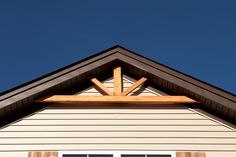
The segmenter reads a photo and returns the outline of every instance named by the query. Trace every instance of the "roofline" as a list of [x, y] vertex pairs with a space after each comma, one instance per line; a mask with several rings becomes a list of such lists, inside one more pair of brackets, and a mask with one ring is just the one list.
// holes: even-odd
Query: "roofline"
[[[66, 88], [66, 84], [69, 82], [78, 79], [81, 75], [85, 76], [87, 72], [92, 72], [98, 68], [104, 66], [108, 65], [107, 68], [110, 68], [110, 65], [118, 64], [118, 63], [124, 66], [130, 66], [131, 68], [135, 68], [144, 74], [147, 74], [150, 78], [157, 79], [152, 81], [153, 85], [158, 84], [157, 80], [163, 80], [167, 83], [172, 85], [179, 89], [181, 89], [188, 95], [199, 101], [199, 102], [209, 108], [212, 104], [216, 106], [211, 110], [216, 116], [220, 116], [226, 119], [231, 120], [231, 122], [235, 123], [234, 118], [236, 114], [236, 99], [235, 95], [229, 92], [205, 82], [188, 75], [155, 61], [129, 50], [119, 45], [116, 45], [108, 49], [107, 49], [66, 66], [47, 74], [28, 82], [8, 90], [4, 92], [0, 93], [0, 109], [2, 109], [2, 113], [7, 112], [11, 113], [11, 110], [16, 111], [20, 106], [22, 109], [31, 107], [35, 100], [40, 97], [44, 96], [53, 91], [49, 90], [58, 90], [55, 88], [61, 86], [62, 89]], [[138, 75], [133, 71], [125, 71], [130, 74], [138, 77]], [[206, 103], [207, 99], [210, 103]], [[223, 107], [223, 109], [219, 109], [219, 107]], [[222, 110], [224, 109], [224, 114]], [[80, 81], [84, 81], [83, 79]]]
[[[207, 90], [212, 91], [212, 89], [208, 89], [209, 88], [213, 88], [215, 94], [223, 96], [217, 92], [222, 92], [230, 97], [235, 97], [236, 95], [230, 92], [218, 87], [211, 84], [203, 81], [199, 79], [193, 77], [180, 71], [174, 69], [170, 67], [158, 62], [141, 55], [124, 47], [119, 45], [115, 45], [115, 46], [99, 52], [88, 57], [82, 59], [78, 61], [63, 67], [59, 69], [49, 73], [41, 76], [28, 82], [22, 84], [18, 86], [12, 88], [8, 90], [4, 91], [0, 93], [0, 97], [4, 96], [4, 95], [14, 91], [38, 81], [47, 77], [55, 74], [66, 69], [74, 66], [90, 59], [95, 58], [103, 54], [104, 55], [110, 55], [110, 53], [108, 52], [112, 51], [117, 50], [118, 52], [126, 56], [129, 56], [133, 58], [139, 57], [147, 60], [146, 64], [158, 64], [156, 65], [161, 66], [164, 68], [168, 70], [170, 70], [183, 76], [181, 77], [188, 77], [184, 79], [182, 78], [180, 79], [182, 79], [186, 81], [186, 79], [191, 79], [197, 82], [194, 84], [197, 85], [202, 88], [202, 86], [203, 85], [207, 86]], [[121, 52], [124, 51], [124, 50], [129, 53], [127, 53]], [[0, 100], [0, 101], [5, 99], [9, 97], [7, 97]], [[178, 77], [179, 79], [181, 76]], [[198, 83], [203, 84], [201, 85]], [[118, 51], [120, 49], [121, 51]], [[233, 100], [234, 102], [236, 101], [234, 100]]]
[[68, 68], [73, 66], [90, 59], [98, 56], [105, 53], [110, 51], [111, 50], [119, 48], [124, 48], [118, 45], [116, 45], [112, 47], [99, 52], [84, 58], [80, 60], [63, 67], [51, 72], [44, 75], [38, 77], [32, 80], [16, 86], [7, 90], [4, 91], [0, 93], [0, 97], [6, 94], [21, 88], [35, 82], [47, 77], [51, 75], [55, 74]]
[[168, 66], [156, 61], [141, 55], [138, 53], [128, 49], [122, 46], [117, 45], [119, 46], [118, 47], [130, 52], [140, 57], [145, 58], [145, 59], [151, 61], [149, 62], [153, 62], [162, 66], [169, 69], [181, 74], [186, 76], [197, 81], [212, 87], [222, 91], [223, 92], [224, 92], [233, 96], [236, 96], [236, 94], [235, 94], [224, 89], [214, 85], [210, 83], [204, 81], [192, 76], [185, 73], [181, 71], [175, 69], [169, 66]]

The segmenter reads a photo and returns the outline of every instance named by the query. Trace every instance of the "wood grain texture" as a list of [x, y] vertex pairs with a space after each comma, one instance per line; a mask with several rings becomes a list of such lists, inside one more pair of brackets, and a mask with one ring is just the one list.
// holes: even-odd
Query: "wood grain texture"
[[138, 89], [136, 88], [140, 86], [148, 79], [144, 77], [141, 78], [141, 79], [136, 82], [131, 86], [123, 92], [122, 93], [123, 96], [126, 96], [132, 92], [136, 89]]
[[176, 157], [206, 157], [205, 152], [176, 152]]
[[116, 95], [121, 95], [122, 91], [122, 78], [121, 67], [116, 67], [115, 69], [114, 67], [113, 73], [114, 77], [113, 75], [114, 81], [114, 88], [113, 91], [114, 89], [113, 94]]
[[100, 90], [108, 95], [110, 95], [110, 96], [114, 94], [105, 86], [98, 80], [96, 78], [92, 78], [91, 80], [98, 89], [99, 87], [99, 91]]
[[198, 157], [206, 157], [206, 156], [205, 152], [195, 152], [195, 156]]
[[41, 102], [68, 103], [82, 103], [86, 102], [93, 103], [139, 103], [137, 104], [143, 103], [160, 104], [164, 104], [183, 103], [196, 103], [198, 102], [194, 100], [185, 96], [83, 96], [65, 95], [56, 95], [45, 98], [40, 99], [36, 102]]
[[54, 152], [46, 151], [47, 152], [41, 151], [31, 151], [28, 153], [28, 157], [58, 157], [58, 152]]

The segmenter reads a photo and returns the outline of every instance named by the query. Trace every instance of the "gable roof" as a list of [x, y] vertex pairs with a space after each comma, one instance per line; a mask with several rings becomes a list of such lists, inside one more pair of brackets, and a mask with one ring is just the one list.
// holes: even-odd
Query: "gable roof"
[[120, 46], [115, 46], [111, 48], [72, 64], [34, 80], [20, 86], [7, 91], [0, 94], [0, 116], [3, 120], [0, 125], [4, 125], [10, 122], [41, 108], [45, 105], [38, 105], [34, 103], [36, 99], [50, 94], [73, 93], [73, 91], [77, 91], [86, 87], [91, 86], [91, 82], [87, 78], [94, 76], [102, 80], [112, 77], [111, 67], [119, 65], [124, 69], [123, 73], [133, 78], [139, 78], [143, 76], [147, 77], [150, 85], [155, 88], [159, 89], [168, 94], [173, 95], [185, 95], [200, 102], [199, 108], [204, 110], [228, 121], [235, 124], [236, 122], [236, 99], [235, 95], [187, 75], [173, 69], [164, 65], [144, 57]]

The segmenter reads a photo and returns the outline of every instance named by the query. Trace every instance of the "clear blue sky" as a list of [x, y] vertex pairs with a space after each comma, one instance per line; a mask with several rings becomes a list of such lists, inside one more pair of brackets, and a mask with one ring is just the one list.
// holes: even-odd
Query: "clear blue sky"
[[185, 73], [236, 94], [236, 4], [236, 0], [141, 0], [63, 0], [0, 0], [0, 92], [1, 92], [26, 82], [88, 56], [105, 49], [118, 44], [152, 59]]

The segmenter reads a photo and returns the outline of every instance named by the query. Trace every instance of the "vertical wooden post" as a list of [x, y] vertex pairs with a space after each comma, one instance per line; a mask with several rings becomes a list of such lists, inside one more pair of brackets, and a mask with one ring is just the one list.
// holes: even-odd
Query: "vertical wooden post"
[[115, 69], [114, 67], [113, 73], [114, 87], [113, 91], [113, 95], [117, 95], [115, 96], [120, 95], [121, 95], [122, 91], [122, 80], [121, 67], [116, 67]]

